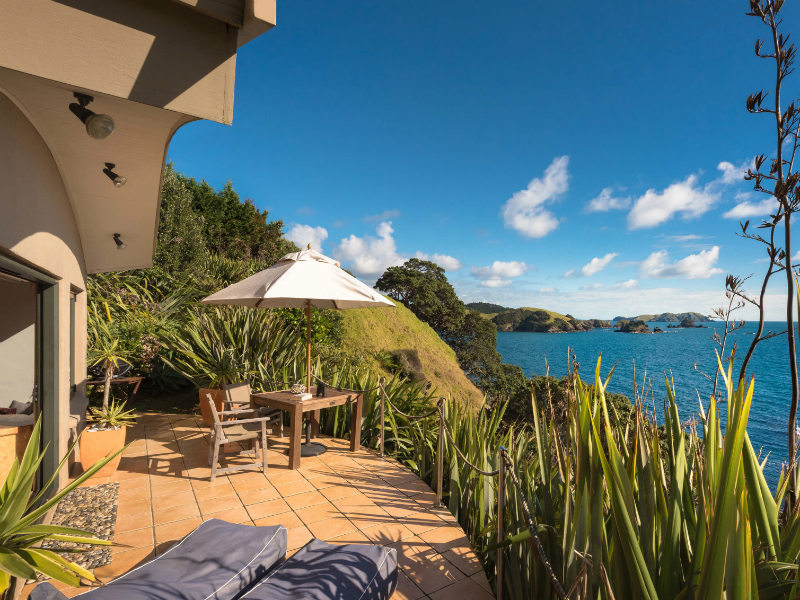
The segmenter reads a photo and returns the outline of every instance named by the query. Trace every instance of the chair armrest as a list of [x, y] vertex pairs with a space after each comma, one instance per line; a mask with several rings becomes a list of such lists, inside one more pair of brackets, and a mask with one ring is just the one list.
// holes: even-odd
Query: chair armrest
[[260, 418], [239, 419], [227, 421], [220, 422], [218, 425], [222, 427], [238, 425], [245, 423], [267, 422], [270, 419], [267, 417], [258, 417]]
[[277, 415], [286, 412], [279, 408], [273, 408], [261, 407], [255, 410], [263, 415]]
[[234, 409], [236, 410], [220, 411], [217, 412], [218, 415], [229, 415], [249, 413], [253, 413], [257, 412], [257, 409]]

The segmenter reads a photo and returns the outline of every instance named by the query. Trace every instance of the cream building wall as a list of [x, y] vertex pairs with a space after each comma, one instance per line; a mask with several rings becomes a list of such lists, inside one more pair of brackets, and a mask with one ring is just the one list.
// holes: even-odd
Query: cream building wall
[[[69, 378], [71, 367], [75, 370], [78, 393], [85, 393], [86, 353], [86, 271], [83, 261], [83, 251], [74, 217], [61, 175], [45, 142], [19, 108], [5, 95], [0, 93], [0, 204], [3, 213], [0, 219], [0, 251], [55, 276], [58, 280], [58, 420], [61, 431], [58, 450], [59, 456], [63, 456], [69, 446], [67, 432], [71, 391]], [[70, 295], [73, 290], [77, 292], [75, 314], [74, 364], [70, 365]]]

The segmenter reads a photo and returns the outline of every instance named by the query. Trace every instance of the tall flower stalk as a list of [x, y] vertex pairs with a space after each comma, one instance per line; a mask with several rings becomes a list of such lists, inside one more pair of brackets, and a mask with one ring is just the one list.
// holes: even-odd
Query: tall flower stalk
[[[784, 110], [782, 103], [783, 83], [794, 71], [796, 48], [789, 41], [789, 36], [781, 32], [782, 20], [780, 13], [785, 0], [750, 0], [750, 11], [748, 15], [758, 19], [769, 29], [768, 40], [757, 39], [754, 49], [756, 56], [774, 63], [775, 81], [771, 91], [761, 90], [747, 97], [746, 108], [752, 114], [766, 113], [774, 118], [775, 154], [773, 159], [761, 153], [754, 158], [754, 168], [748, 169], [744, 179], [754, 182], [754, 190], [776, 199], [774, 209], [767, 219], [762, 220], [757, 232], [748, 231], [750, 221], [740, 223], [742, 237], [763, 243], [769, 261], [758, 298], [740, 295], [759, 310], [758, 328], [748, 350], [740, 371], [740, 379], [744, 380], [749, 361], [757, 345], [775, 333], [764, 333], [765, 299], [767, 285], [773, 275], [783, 272], [786, 280], [786, 321], [787, 353], [791, 376], [791, 394], [789, 398], [789, 415], [787, 424], [789, 472], [793, 473], [797, 452], [796, 423], [799, 393], [795, 338], [793, 324], [795, 303], [792, 258], [791, 219], [800, 204], [797, 193], [800, 176], [794, 164], [798, 146], [798, 134], [800, 130], [800, 110], [792, 100]], [[789, 478], [787, 508], [794, 508], [797, 500], [797, 483], [794, 477]], [[779, 226], [783, 227], [782, 241]]]

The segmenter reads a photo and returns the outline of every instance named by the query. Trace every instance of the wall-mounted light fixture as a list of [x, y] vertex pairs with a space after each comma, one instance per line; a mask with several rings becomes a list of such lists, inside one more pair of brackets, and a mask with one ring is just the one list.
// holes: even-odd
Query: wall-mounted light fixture
[[108, 137], [114, 130], [115, 125], [113, 120], [108, 114], [98, 114], [87, 108], [87, 105], [95, 99], [91, 96], [83, 93], [75, 92], [74, 95], [77, 101], [70, 104], [69, 108], [84, 124], [88, 135], [96, 139], [102, 139]]
[[118, 174], [114, 172], [115, 164], [107, 162], [104, 169], [103, 168], [103, 173], [112, 181], [115, 187], [119, 188], [125, 185], [127, 178]]
[[127, 245], [121, 239], [121, 234], [117, 233], [113, 233], [113, 239], [116, 245], [118, 250], [126, 249]]

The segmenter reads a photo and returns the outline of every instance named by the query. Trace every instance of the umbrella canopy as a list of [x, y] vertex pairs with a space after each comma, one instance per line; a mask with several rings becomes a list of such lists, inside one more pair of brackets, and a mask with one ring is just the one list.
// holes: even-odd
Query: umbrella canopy
[[276, 264], [237, 283], [231, 285], [203, 299], [201, 303], [246, 306], [260, 308], [305, 308], [307, 319], [307, 388], [310, 392], [311, 375], [310, 340], [310, 307], [329, 309], [344, 309], [381, 306], [394, 307], [392, 302], [340, 268], [338, 262], [311, 249], [309, 244], [309, 249], [285, 255]]
[[306, 308], [310, 306], [327, 309], [344, 309], [383, 306], [395, 306], [392, 302], [340, 268], [338, 262], [313, 250], [308, 250], [287, 254], [274, 265], [239, 282], [231, 285], [203, 299], [202, 303], [246, 306], [268, 308]]

